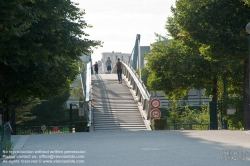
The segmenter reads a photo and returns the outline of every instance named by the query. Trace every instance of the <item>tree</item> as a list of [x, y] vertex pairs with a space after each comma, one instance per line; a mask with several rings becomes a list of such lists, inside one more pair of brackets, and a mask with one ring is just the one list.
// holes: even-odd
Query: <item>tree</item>
[[33, 107], [41, 103], [41, 102], [38, 98], [34, 99], [35, 98], [28, 98], [30, 99], [21, 100], [23, 99], [15, 100], [15, 103], [11, 103], [11, 105], [13, 105], [16, 107], [11, 109], [11, 112], [16, 115], [11, 119], [14, 121], [11, 121], [16, 123], [14, 124], [21, 124], [34, 119], [37, 117], [33, 115], [32, 116], [31, 110]]
[[[148, 85], [148, 78], [150, 74], [150, 73], [147, 67], [143, 67], [142, 69], [141, 67], [141, 79], [148, 90], [149, 92], [150, 90], [150, 89]], [[139, 75], [139, 70], [136, 71], [137, 75]]]
[[184, 44], [177, 40], [171, 40], [168, 45], [161, 42], [152, 45], [152, 50], [147, 56], [148, 61], [147, 65], [151, 74], [148, 79], [148, 84], [151, 89], [157, 91], [163, 91], [168, 98], [179, 99], [185, 96], [191, 88], [201, 89], [206, 87], [208, 95], [212, 95], [215, 102], [217, 99], [217, 79], [218, 73], [225, 67], [223, 66], [218, 67], [219, 62], [213, 62], [209, 61], [200, 55], [197, 45], [193, 45], [190, 47]]
[[99, 41], [89, 40], [85, 37], [89, 36], [82, 30], [89, 27], [87, 23], [82, 19], [85, 12], [76, 7], [74, 3], [69, 0], [43, 0], [39, 1], [33, 0], [15, 0], [10, 2], [6, 0], [1, 2], [0, 33], [1, 31], [0, 48], [0, 79], [1, 83], [0, 88], [0, 102], [3, 106], [2, 113], [4, 122], [9, 121], [9, 112], [10, 102], [20, 98], [24, 99], [33, 98], [44, 98], [48, 96], [52, 96], [59, 95], [67, 89], [70, 83], [75, 79], [77, 74], [79, 74], [80, 56], [84, 54], [88, 55], [90, 48], [100, 45]]
[[[241, 95], [243, 90], [242, 87], [243, 81], [242, 77], [244, 74], [244, 88], [247, 84], [247, 68], [246, 49], [245, 33], [242, 28], [243, 22], [247, 17], [245, 13], [239, 10], [247, 11], [250, 9], [242, 6], [242, 2], [229, 1], [231, 2], [197, 0], [193, 1], [189, 0], [179, 0], [176, 4], [176, 8], [172, 7], [173, 17], [168, 17], [166, 28], [170, 33], [173, 40], [167, 45], [162, 42], [152, 45], [153, 48], [150, 55], [148, 53], [148, 64], [151, 74], [148, 81], [150, 86], [155, 90], [163, 91], [169, 98], [182, 98], [191, 87], [196, 89], [205, 88], [207, 95], [212, 95], [212, 99], [216, 104], [218, 97], [223, 98], [221, 94], [226, 95], [223, 91], [223, 81], [226, 78], [229, 84], [227, 91], [227, 95]], [[213, 16], [213, 13], [220, 13], [219, 17]], [[249, 101], [245, 96], [245, 103]], [[248, 92], [245, 87], [244, 94]], [[224, 12], [218, 11], [222, 8]], [[231, 16], [231, 12], [236, 14]], [[239, 24], [239, 27], [234, 26]], [[159, 38], [164, 40], [164, 37]], [[246, 107], [243, 112], [246, 112]], [[249, 117], [247, 114], [245, 118]], [[245, 119], [245, 123], [248, 121]]]
[[250, 0], [243, 0], [243, 2], [244, 2], [249, 5], [250, 5]]
[[183, 32], [189, 34], [190, 38], [195, 41], [202, 44], [201, 50], [206, 50], [205, 57], [211, 60], [228, 61], [228, 59], [233, 60], [237, 64], [244, 64], [243, 84], [244, 108], [244, 126], [245, 130], [250, 129], [250, 115], [248, 109], [249, 98], [248, 89], [249, 89], [248, 85], [248, 73], [247, 44], [245, 28], [246, 24], [249, 22], [249, 18], [250, 6], [245, 5], [243, 1], [232, 0], [226, 1], [213, 0], [209, 1], [205, 0], [179, 0], [176, 4], [176, 9], [173, 8], [174, 16], [174, 21], [179, 27]]
[[41, 102], [41, 103], [32, 108], [31, 111], [32, 116], [33, 116], [37, 117], [24, 123], [26, 124], [37, 124], [41, 125], [46, 124], [59, 124], [69, 120], [67, 109], [65, 106], [65, 104], [68, 99], [70, 95], [69, 89], [62, 94], [62, 95], [54, 97], [50, 97], [42, 101]]

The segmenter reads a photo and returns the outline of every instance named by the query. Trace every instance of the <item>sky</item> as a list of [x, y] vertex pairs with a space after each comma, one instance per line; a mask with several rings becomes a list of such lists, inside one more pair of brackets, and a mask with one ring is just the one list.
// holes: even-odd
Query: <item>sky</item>
[[140, 46], [148, 46], [156, 41], [155, 33], [163, 35], [167, 34], [165, 27], [167, 17], [172, 16], [171, 9], [170, 11], [171, 6], [175, 4], [175, 0], [108, 0], [71, 0], [74, 2], [79, 3], [79, 8], [85, 10], [84, 20], [90, 25], [94, 27], [83, 30], [90, 35], [88, 39], [94, 40], [98, 40], [103, 42], [103, 47], [99, 47], [98, 49], [94, 49], [92, 56], [93, 61], [101, 60], [101, 53], [106, 52], [113, 52], [132, 53], [135, 43], [137, 33], [141, 35], [140, 42]]

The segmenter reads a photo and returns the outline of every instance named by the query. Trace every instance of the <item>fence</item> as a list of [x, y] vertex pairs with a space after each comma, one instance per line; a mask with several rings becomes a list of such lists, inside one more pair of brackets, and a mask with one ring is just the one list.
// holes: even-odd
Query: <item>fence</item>
[[9, 123], [8, 123], [4, 125], [0, 125], [1, 129], [1, 135], [0, 150], [0, 156], [2, 159], [3, 155], [7, 155], [8, 151], [10, 151], [12, 146], [11, 139], [11, 128]]
[[[16, 125], [16, 134], [19, 135], [24, 135], [41, 134], [46, 134], [63, 133], [69, 133], [70, 131], [70, 124], [60, 124], [58, 125]], [[72, 127], [74, 128], [74, 124]]]
[[168, 130], [210, 130], [210, 125], [208, 124], [198, 124], [186, 123], [188, 124], [183, 123], [179, 123], [177, 124], [168, 124], [166, 128]]

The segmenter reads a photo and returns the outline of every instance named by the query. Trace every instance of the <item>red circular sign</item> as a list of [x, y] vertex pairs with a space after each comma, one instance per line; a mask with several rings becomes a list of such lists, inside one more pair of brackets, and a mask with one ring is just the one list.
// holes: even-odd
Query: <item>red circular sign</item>
[[161, 111], [158, 109], [153, 109], [150, 114], [152, 115], [150, 116], [154, 119], [159, 119], [161, 116]]
[[150, 103], [151, 107], [154, 108], [159, 108], [161, 104], [160, 100], [156, 98], [153, 98]]

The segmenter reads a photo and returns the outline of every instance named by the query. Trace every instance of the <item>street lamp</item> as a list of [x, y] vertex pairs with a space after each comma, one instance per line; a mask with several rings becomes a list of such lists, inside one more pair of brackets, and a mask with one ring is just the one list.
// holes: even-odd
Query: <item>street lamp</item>
[[[249, 118], [250, 114], [250, 101], [249, 103], [250, 95], [250, 35], [247, 36], [248, 40], [248, 46], [249, 50], [248, 61], [248, 112], [247, 116], [249, 117], [245, 117], [246, 122], [243, 123], [247, 125], [245, 126], [244, 124], [244, 127], [246, 127], [248, 131], [250, 128], [249, 129], [250, 125], [249, 123], [250, 119], [250, 116]], [[249, 22], [246, 26], [246, 31], [249, 35], [250, 33], [250, 24]]]

